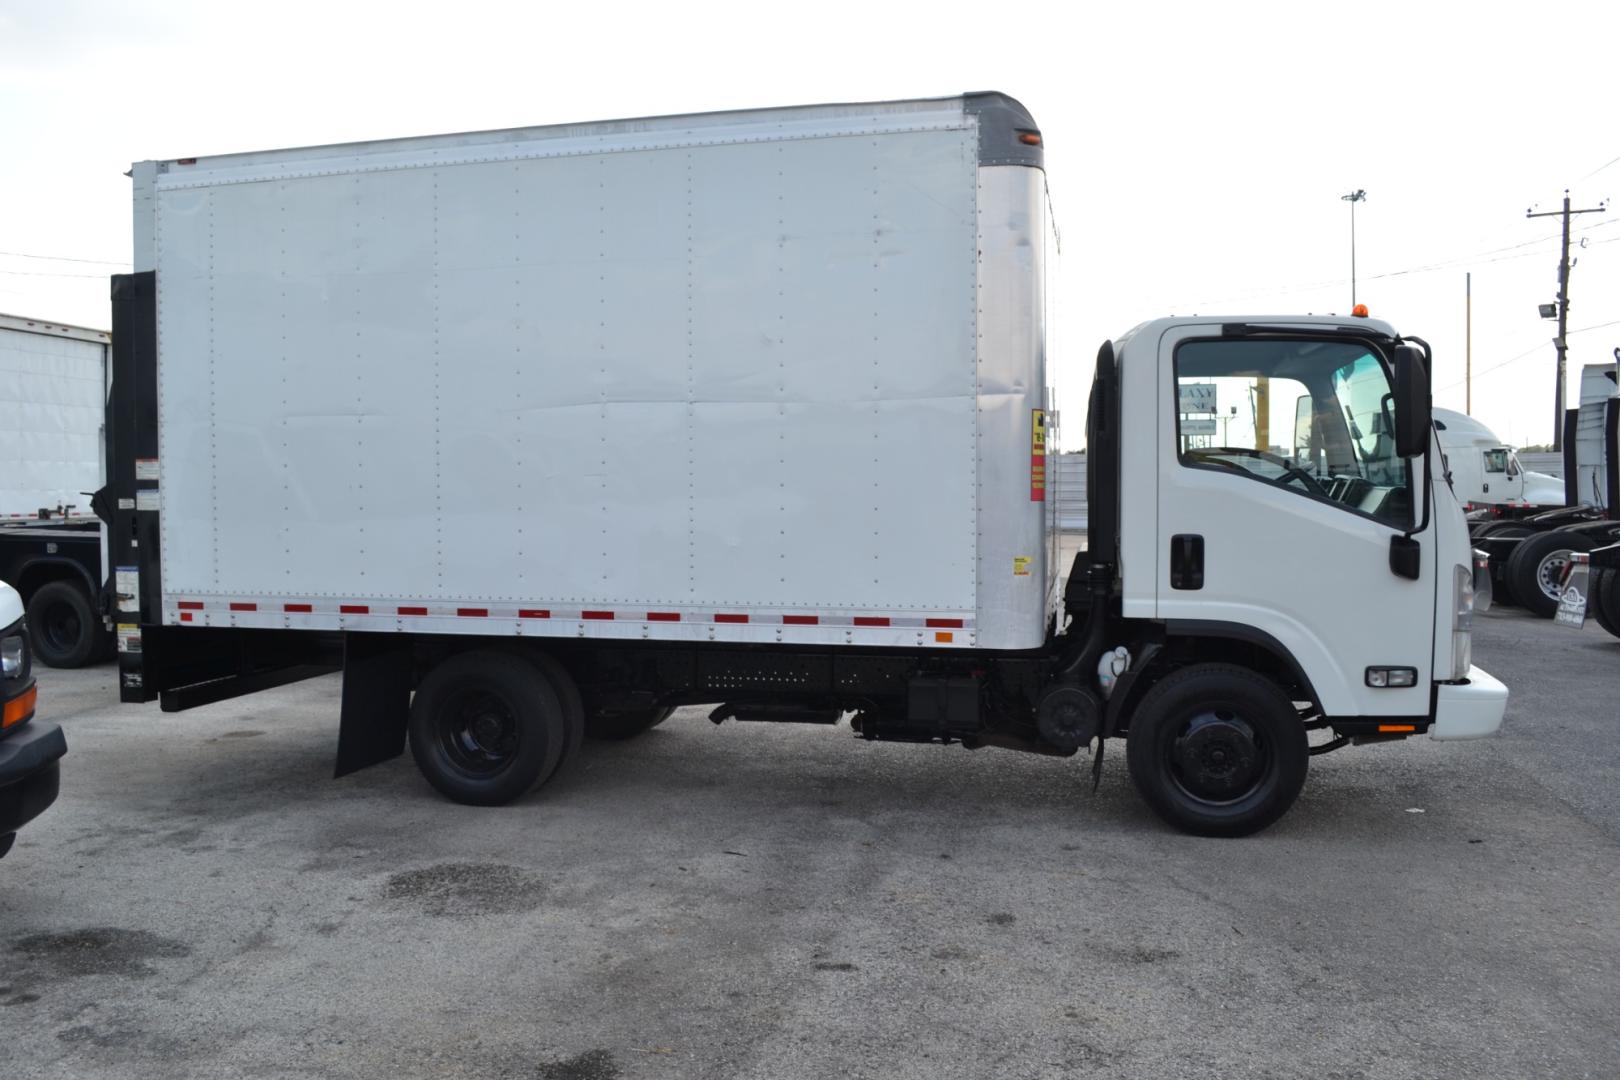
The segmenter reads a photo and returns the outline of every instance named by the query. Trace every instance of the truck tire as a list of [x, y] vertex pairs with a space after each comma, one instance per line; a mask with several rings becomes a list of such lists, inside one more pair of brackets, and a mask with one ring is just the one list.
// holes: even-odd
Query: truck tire
[[1591, 572], [1587, 603], [1589, 612], [1603, 630], [1620, 639], [1620, 571], [1595, 567]]
[[1233, 665], [1212, 663], [1183, 668], [1153, 686], [1134, 709], [1127, 734], [1127, 760], [1132, 780], [1145, 801], [1162, 818], [1178, 828], [1201, 836], [1234, 837], [1258, 832], [1279, 818], [1296, 800], [1306, 777], [1309, 756], [1307, 734], [1290, 699], [1275, 683], [1253, 671]]
[[1594, 546], [1593, 540], [1583, 534], [1560, 529], [1529, 536], [1520, 542], [1508, 560], [1504, 576], [1516, 601], [1526, 609], [1544, 618], [1551, 618], [1558, 608], [1562, 572], [1572, 552], [1587, 552]]
[[595, 713], [586, 724], [586, 735], [593, 740], [620, 741], [632, 738], [662, 723], [675, 711], [672, 706], [647, 709]]
[[517, 655], [479, 651], [457, 654], [429, 671], [417, 689], [408, 723], [409, 745], [419, 769], [432, 786], [455, 802], [474, 805], [500, 805], [516, 799], [546, 779], [555, 770], [567, 741], [567, 722], [559, 696], [540, 667]]
[[100, 654], [104, 635], [100, 622], [84, 589], [71, 581], [52, 581], [40, 587], [30, 599], [27, 608], [27, 618], [35, 656], [48, 666], [59, 668], [79, 668], [90, 662]]
[[583, 741], [586, 718], [582, 697], [573, 679], [564, 666], [548, 654], [538, 653], [530, 657], [551, 685], [558, 698], [564, 717], [566, 727], [563, 747], [559, 760], [546, 780], [562, 771], [565, 766], [574, 759]]

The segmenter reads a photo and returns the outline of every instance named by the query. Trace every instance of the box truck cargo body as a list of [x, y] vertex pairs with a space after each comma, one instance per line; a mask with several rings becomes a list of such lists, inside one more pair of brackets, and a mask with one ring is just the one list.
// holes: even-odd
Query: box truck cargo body
[[[122, 696], [181, 709], [327, 670], [344, 670], [339, 772], [397, 755], [407, 742], [433, 784], [465, 802], [506, 802], [547, 777], [585, 734], [634, 735], [682, 704], [714, 704], [713, 719], [850, 722], [863, 738], [1005, 746], [1065, 755], [1144, 726], [1140, 702], [1167, 731], [1193, 721], [1158, 701], [1211, 677], [1281, 735], [1221, 720], [1132, 768], [1140, 784], [1202, 793], [1151, 800], [1170, 821], [1202, 832], [1251, 832], [1283, 812], [1303, 779], [1307, 729], [1332, 727], [1342, 739], [1487, 732], [1503, 694], [1482, 672], [1471, 678], [1449, 560], [1470, 563], [1460, 508], [1433, 504], [1423, 357], [1383, 324], [1341, 320], [1153, 324], [1104, 349], [1088, 421], [1090, 555], [1060, 567], [1047, 497], [1049, 288], [1055, 255], [1039, 129], [1022, 105], [1000, 94], [657, 118], [143, 163], [135, 165], [135, 274], [114, 278], [116, 369], [109, 428], [120, 586]], [[1186, 543], [1162, 559], [1159, 520], [1200, 504], [1213, 470], [1165, 475], [1190, 486], [1161, 509], [1159, 472], [1175, 461], [1174, 366], [1164, 341], [1274, 341], [1227, 371], [1213, 355], [1198, 370], [1244, 379], [1259, 362], [1304, 378], [1327, 361], [1384, 390], [1407, 457], [1371, 463], [1330, 425], [1314, 436], [1343, 482], [1316, 524], [1281, 529], [1296, 552], [1337, 529], [1372, 581], [1359, 602], [1411, 607], [1395, 683], [1367, 693], [1364, 641], [1343, 656], [1310, 621], [1345, 623], [1345, 610], [1312, 610], [1324, 588], [1212, 568], [1208, 593], [1161, 594], [1161, 570], [1185, 577]], [[1239, 533], [1299, 515], [1297, 506], [1231, 508], [1215, 494], [1211, 522]], [[1233, 559], [1233, 539], [1211, 535], [1209, 550]], [[1347, 393], [1321, 369], [1313, 393]], [[1445, 724], [1437, 701], [1467, 699]]]
[[90, 508], [90, 494], [103, 486], [103, 427], [109, 376], [110, 333], [36, 318], [0, 314], [0, 523], [0, 579], [15, 588], [27, 610], [37, 658], [50, 665], [74, 667], [104, 655], [109, 636], [102, 610], [104, 548], [97, 521]]

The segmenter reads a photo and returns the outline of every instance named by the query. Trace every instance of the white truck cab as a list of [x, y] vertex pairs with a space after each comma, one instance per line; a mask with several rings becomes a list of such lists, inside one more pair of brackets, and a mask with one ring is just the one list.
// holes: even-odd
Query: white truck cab
[[[1118, 469], [1118, 491], [1093, 494], [1090, 562], [1117, 565], [1120, 621], [1104, 630], [1140, 661], [1209, 668], [1194, 697], [1161, 715], [1152, 690], [1132, 709], [1129, 746], [1134, 773], [1150, 802], [1173, 819], [1237, 817], [1236, 806], [1260, 793], [1249, 781], [1290, 748], [1261, 729], [1244, 700], [1252, 671], [1275, 682], [1309, 726], [1332, 729], [1337, 744], [1422, 733], [1441, 739], [1486, 735], [1499, 728], [1508, 695], [1501, 683], [1471, 664], [1472, 557], [1463, 509], [1437, 466], [1441, 455], [1429, 418], [1426, 346], [1368, 318], [1288, 317], [1233, 319], [1167, 318], [1144, 324], [1103, 350], [1090, 419], [1094, 478]], [[1099, 416], [1117, 380], [1120, 420]], [[1116, 497], [1118, 506], [1117, 542], [1111, 511], [1096, 504]]]
[[1565, 502], [1565, 484], [1559, 477], [1524, 469], [1514, 448], [1506, 444], [1486, 425], [1471, 416], [1451, 410], [1434, 408], [1433, 418], [1445, 464], [1454, 491], [1466, 511], [1487, 507], [1527, 511], [1562, 506]]

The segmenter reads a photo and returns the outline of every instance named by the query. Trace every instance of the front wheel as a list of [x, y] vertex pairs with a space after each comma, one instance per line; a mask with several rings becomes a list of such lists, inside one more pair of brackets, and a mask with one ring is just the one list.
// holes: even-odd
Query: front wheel
[[539, 668], [519, 656], [493, 652], [469, 652], [454, 656], [432, 669], [421, 682], [411, 708], [408, 729], [411, 752], [425, 778], [444, 795], [457, 802], [476, 805], [498, 805], [513, 801], [552, 774], [569, 739], [567, 718], [555, 688]]
[[1134, 711], [1127, 735], [1127, 760], [1132, 780], [1149, 806], [1170, 824], [1197, 835], [1227, 837], [1249, 835], [1270, 825], [1292, 805], [1304, 783], [1309, 755], [1306, 732], [1291, 701], [1276, 684], [1251, 670], [1227, 664], [1202, 664], [1178, 671], [1151, 687]]

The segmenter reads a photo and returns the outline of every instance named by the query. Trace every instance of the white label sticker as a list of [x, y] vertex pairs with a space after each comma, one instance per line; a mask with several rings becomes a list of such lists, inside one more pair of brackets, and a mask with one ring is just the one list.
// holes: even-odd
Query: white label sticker
[[117, 648], [120, 653], [141, 653], [141, 633], [138, 625], [132, 624], [117, 624]]
[[117, 596], [117, 612], [139, 612], [139, 571], [132, 567], [118, 567], [115, 572], [115, 589]]
[[118, 500], [118, 510], [133, 510], [135, 507], [135, 499], [127, 497], [120, 497]]
[[159, 460], [155, 458], [137, 458], [135, 464], [135, 479], [140, 480], [154, 481], [159, 479]]
[[156, 511], [160, 509], [161, 501], [158, 489], [145, 489], [137, 491], [135, 507], [138, 511]]

